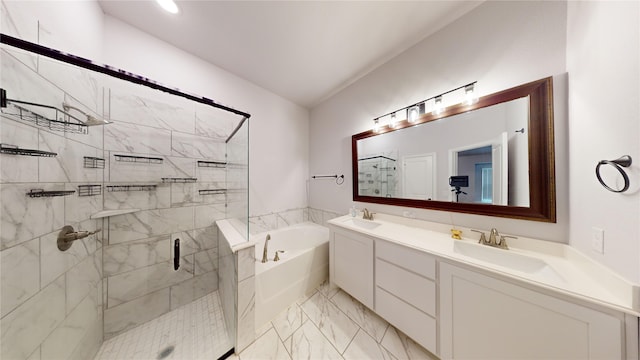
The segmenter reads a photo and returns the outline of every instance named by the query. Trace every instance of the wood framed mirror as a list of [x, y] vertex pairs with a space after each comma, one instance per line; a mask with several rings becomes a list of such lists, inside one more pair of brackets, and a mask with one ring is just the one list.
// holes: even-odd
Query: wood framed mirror
[[460, 104], [450, 106], [439, 114], [424, 112], [413, 122], [404, 119], [393, 128], [384, 125], [377, 132], [370, 130], [352, 136], [353, 201], [531, 220], [545, 222], [556, 222], [555, 168], [553, 117], [553, 85], [550, 77], [481, 97], [472, 105]]

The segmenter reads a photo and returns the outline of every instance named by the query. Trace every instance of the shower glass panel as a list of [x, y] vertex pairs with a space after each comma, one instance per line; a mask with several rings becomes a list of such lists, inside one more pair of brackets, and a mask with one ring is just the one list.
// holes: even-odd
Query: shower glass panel
[[[0, 60], [0, 87], [6, 91], [7, 102], [0, 115], [0, 201], [2, 206], [0, 236], [0, 283], [1, 289], [0, 358], [119, 359], [174, 357], [195, 358], [218, 358], [233, 348], [235, 331], [228, 331], [224, 316], [235, 318], [234, 312], [223, 314], [218, 293], [219, 283], [235, 275], [220, 270], [216, 220], [233, 218], [246, 225], [248, 214], [248, 122], [241, 116], [215, 107], [8, 46], [2, 45]], [[124, 337], [134, 341], [135, 345], [123, 346]]]

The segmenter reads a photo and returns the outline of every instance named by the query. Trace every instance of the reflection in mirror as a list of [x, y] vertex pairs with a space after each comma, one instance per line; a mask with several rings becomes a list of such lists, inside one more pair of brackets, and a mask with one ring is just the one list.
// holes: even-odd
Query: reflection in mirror
[[476, 105], [454, 105], [441, 115], [423, 114], [416, 125], [404, 120], [397, 129], [383, 128], [380, 134], [370, 131], [353, 136], [354, 166], [354, 200], [406, 206], [442, 209], [555, 222], [555, 196], [553, 181], [553, 141], [551, 87], [551, 79], [549, 78], [483, 97]]
[[[528, 176], [527, 135], [515, 131], [528, 127], [528, 96], [502, 103], [428, 123], [358, 140], [358, 194], [365, 196], [462, 202], [517, 206], [528, 206], [529, 191]], [[451, 186], [449, 180], [451, 176], [468, 176], [469, 186]]]
[[396, 197], [397, 181], [397, 172], [396, 161], [397, 155], [389, 153], [385, 155], [373, 155], [358, 159], [358, 179], [359, 194], [365, 196], [380, 196], [392, 198]]

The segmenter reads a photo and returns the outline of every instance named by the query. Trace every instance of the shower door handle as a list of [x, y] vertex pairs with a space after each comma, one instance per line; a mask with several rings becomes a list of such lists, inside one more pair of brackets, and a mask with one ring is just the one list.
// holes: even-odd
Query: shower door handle
[[180, 265], [179, 263], [180, 261], [180, 246], [179, 239], [175, 239], [174, 242], [174, 270], [176, 270], [177, 271]]

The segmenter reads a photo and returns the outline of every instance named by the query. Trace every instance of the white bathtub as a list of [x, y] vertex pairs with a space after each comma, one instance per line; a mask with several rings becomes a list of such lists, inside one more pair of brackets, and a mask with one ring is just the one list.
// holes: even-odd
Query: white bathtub
[[[255, 252], [256, 264], [255, 279], [256, 299], [255, 324], [257, 330], [271, 320], [295, 301], [317, 287], [321, 283], [328, 278], [329, 260], [329, 229], [311, 222], [307, 222], [284, 228], [262, 233], [252, 236], [252, 240], [256, 241]], [[266, 234], [271, 236], [268, 246], [268, 256], [269, 260], [266, 264], [261, 262]], [[285, 250], [279, 254], [280, 260], [276, 262], [273, 261], [276, 250]]]

